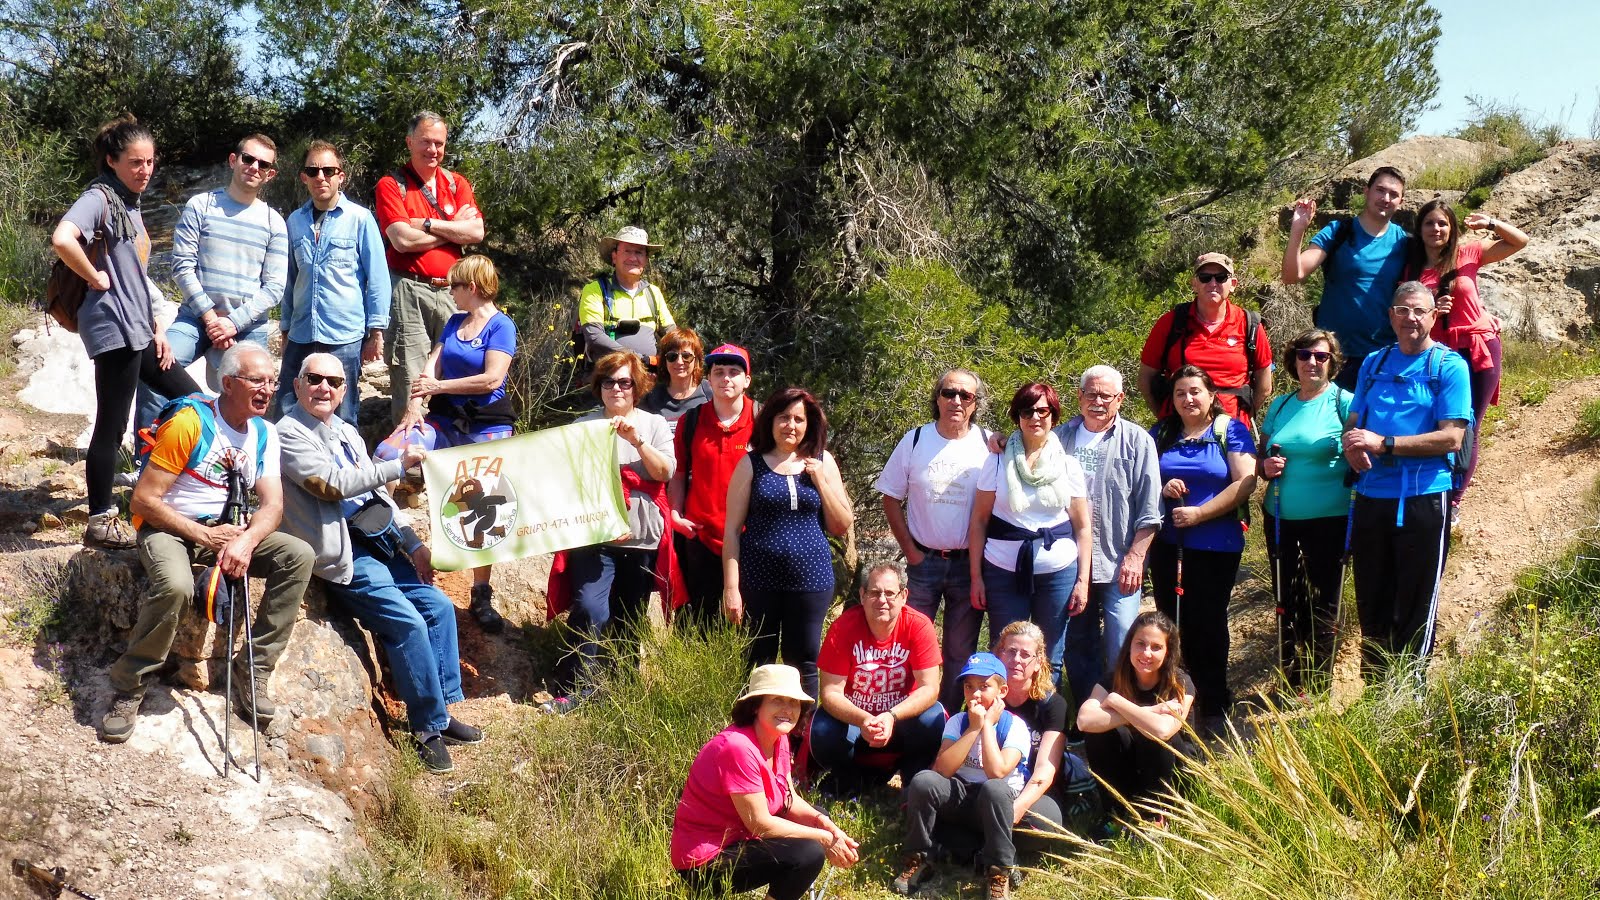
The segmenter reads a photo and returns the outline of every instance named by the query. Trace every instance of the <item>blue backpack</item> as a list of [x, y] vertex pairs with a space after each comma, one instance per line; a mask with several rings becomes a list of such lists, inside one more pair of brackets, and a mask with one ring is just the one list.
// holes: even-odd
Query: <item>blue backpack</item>
[[[1452, 488], [1459, 491], [1465, 487], [1472, 448], [1476, 440], [1475, 420], [1468, 416], [1460, 450], [1445, 455], [1452, 477]], [[1441, 374], [1443, 354], [1453, 352], [1441, 344], [1435, 343], [1427, 350], [1424, 379], [1434, 399], [1441, 392]], [[1376, 360], [1369, 371], [1365, 373], [1369, 379], [1375, 379], [1381, 374], [1387, 357], [1396, 345], [1390, 344], [1376, 355]], [[1366, 428], [1369, 406], [1364, 408], [1361, 416], [1360, 427]], [[1397, 375], [1390, 375], [1398, 382], [1407, 380]]]

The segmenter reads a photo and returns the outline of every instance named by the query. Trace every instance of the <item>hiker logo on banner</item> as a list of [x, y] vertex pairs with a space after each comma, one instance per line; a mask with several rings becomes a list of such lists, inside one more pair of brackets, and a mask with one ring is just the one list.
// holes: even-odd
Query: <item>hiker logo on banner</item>
[[626, 509], [616, 453], [616, 438], [608, 421], [589, 421], [493, 441], [444, 449], [430, 453], [423, 463], [432, 532], [433, 567], [441, 571], [453, 571], [545, 553], [609, 542], [627, 533]]
[[459, 465], [448, 496], [441, 509], [444, 533], [450, 542], [462, 550], [480, 550], [493, 548], [516, 530], [518, 504], [510, 480], [500, 476], [505, 460], [500, 456], [474, 458]]

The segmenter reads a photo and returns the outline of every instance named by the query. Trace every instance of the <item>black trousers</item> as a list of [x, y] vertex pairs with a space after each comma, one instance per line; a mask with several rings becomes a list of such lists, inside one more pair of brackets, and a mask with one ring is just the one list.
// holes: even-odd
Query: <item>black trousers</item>
[[699, 897], [719, 897], [751, 891], [766, 885], [767, 896], [773, 900], [801, 900], [820, 874], [826, 859], [825, 851], [819, 842], [802, 838], [771, 838], [735, 842], [723, 848], [720, 854], [698, 868], [677, 871]]
[[[1107, 732], [1085, 734], [1085, 749], [1090, 769], [1130, 804], [1145, 800], [1169, 786], [1177, 764], [1177, 757], [1172, 749], [1152, 739], [1131, 726], [1124, 725]], [[1113, 810], [1118, 804], [1111, 800], [1106, 807]]]
[[1398, 500], [1356, 496], [1352, 544], [1355, 593], [1363, 635], [1363, 673], [1369, 682], [1385, 675], [1390, 661], [1402, 662], [1404, 657], [1426, 658], [1433, 649], [1438, 595], [1449, 544], [1448, 491]]
[[135, 393], [141, 382], [161, 394], [175, 399], [200, 391], [200, 387], [186, 371], [175, 364], [167, 370], [160, 369], [154, 342], [140, 350], [131, 350], [125, 347], [102, 352], [93, 358], [96, 399], [96, 417], [86, 457], [86, 487], [90, 514], [97, 514], [112, 508], [113, 483], [118, 449], [127, 426]]
[[809, 696], [818, 697], [818, 673], [817, 660], [821, 645], [823, 621], [832, 602], [832, 588], [821, 591], [744, 590], [742, 594], [746, 607], [746, 620], [752, 636], [746, 655], [751, 667], [777, 662], [781, 650], [783, 663], [799, 669], [804, 689]]
[[1270, 556], [1277, 561], [1273, 568], [1281, 624], [1279, 650], [1280, 665], [1288, 683], [1295, 688], [1314, 681], [1319, 690], [1331, 674], [1337, 634], [1338, 607], [1343, 587], [1340, 576], [1348, 516], [1279, 521], [1267, 514], [1262, 524]]
[[689, 599], [678, 612], [678, 621], [694, 627], [709, 628], [723, 621], [721, 603], [724, 584], [722, 556], [712, 552], [701, 540], [674, 533], [675, 549]]
[[1232, 702], [1227, 676], [1230, 643], [1228, 609], [1242, 554], [1233, 552], [1187, 549], [1183, 551], [1183, 595], [1176, 594], [1178, 549], [1176, 545], [1157, 540], [1150, 549], [1150, 574], [1157, 608], [1178, 623], [1182, 663], [1195, 684], [1198, 708], [1202, 717], [1225, 714]]

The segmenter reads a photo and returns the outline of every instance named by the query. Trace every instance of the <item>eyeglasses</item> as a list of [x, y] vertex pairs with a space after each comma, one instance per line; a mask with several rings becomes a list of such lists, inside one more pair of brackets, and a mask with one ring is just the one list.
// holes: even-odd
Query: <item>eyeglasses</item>
[[248, 153], [241, 151], [238, 155], [240, 161], [243, 165], [248, 166], [254, 165], [265, 171], [272, 171], [276, 169], [274, 160], [268, 160], [260, 158]]
[[663, 359], [669, 363], [675, 363], [679, 362], [690, 363], [695, 362], [696, 356], [692, 351], [669, 351], [663, 354]]
[[1014, 647], [1005, 648], [998, 652], [998, 656], [1011, 658], [1023, 663], [1031, 662], [1038, 655], [1032, 651], [1022, 648]]
[[1225, 272], [1199, 272], [1194, 276], [1200, 283], [1216, 283], [1220, 284], [1230, 280], [1233, 276]]
[[1052, 411], [1048, 405], [1044, 406], [1039, 406], [1025, 411], [1021, 414], [1021, 418], [1025, 419], [1040, 418], [1048, 418], [1052, 415]]
[[1104, 404], [1108, 404], [1116, 400], [1121, 395], [1119, 393], [1091, 392], [1081, 392], [1081, 396], [1090, 400]]
[[449, 282], [449, 289], [469, 289], [474, 286], [472, 282], [466, 281], [453, 281]]
[[614, 378], [608, 377], [602, 379], [601, 385], [604, 390], [614, 390], [631, 391], [634, 386], [634, 381], [630, 378]]
[[255, 377], [236, 374], [229, 376], [245, 382], [250, 385], [252, 389], [259, 390], [263, 388], [274, 390], [279, 386], [279, 380], [274, 376], [267, 376]]
[[301, 171], [304, 176], [311, 178], [315, 178], [319, 176], [330, 180], [343, 173], [339, 166], [303, 166]]
[[1435, 311], [1433, 307], [1414, 307], [1399, 305], [1391, 306], [1391, 313], [1397, 317], [1404, 319], [1419, 319]]
[[333, 389], [338, 389], [343, 387], [346, 380], [344, 376], [340, 375], [325, 375], [314, 372], [307, 372], [303, 377], [306, 383], [310, 386], [316, 386], [326, 383]]
[[952, 388], [942, 388], [939, 392], [939, 396], [948, 400], [958, 400], [964, 403], [968, 403], [972, 402], [976, 399], [976, 395], [972, 392], [964, 390]]
[[903, 589], [888, 590], [886, 589], [866, 589], [862, 592], [865, 599], [891, 599], [901, 594]]

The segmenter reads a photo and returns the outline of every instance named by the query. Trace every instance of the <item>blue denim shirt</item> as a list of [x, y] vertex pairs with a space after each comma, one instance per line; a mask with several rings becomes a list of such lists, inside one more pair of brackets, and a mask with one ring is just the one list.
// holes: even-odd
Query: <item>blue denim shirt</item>
[[299, 343], [349, 344], [363, 340], [367, 331], [388, 326], [391, 284], [380, 230], [373, 213], [341, 194], [335, 207], [324, 214], [320, 234], [314, 240], [313, 207], [309, 201], [290, 215], [287, 222], [290, 254], [287, 285], [280, 312], [281, 326], [290, 340]]

